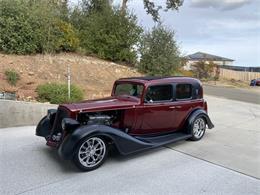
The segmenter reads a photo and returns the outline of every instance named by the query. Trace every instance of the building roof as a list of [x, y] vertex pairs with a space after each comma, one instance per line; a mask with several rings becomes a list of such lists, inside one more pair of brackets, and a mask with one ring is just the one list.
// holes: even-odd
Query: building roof
[[201, 52], [196, 52], [196, 53], [189, 55], [185, 56], [185, 59], [190, 60], [201, 60], [216, 61], [233, 61], [235, 60], [219, 56], [214, 55]]

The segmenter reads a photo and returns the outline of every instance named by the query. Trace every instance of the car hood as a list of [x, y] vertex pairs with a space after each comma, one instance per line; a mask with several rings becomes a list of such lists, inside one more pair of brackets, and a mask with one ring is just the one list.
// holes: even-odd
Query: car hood
[[112, 110], [117, 109], [126, 109], [133, 108], [137, 105], [140, 104], [140, 99], [132, 97], [107, 97], [109, 98], [105, 98], [94, 100], [89, 100], [77, 103], [65, 104], [60, 105], [64, 107], [65, 107], [71, 111], [74, 112], [81, 111], [79, 112], [85, 111], [87, 112], [96, 111]]

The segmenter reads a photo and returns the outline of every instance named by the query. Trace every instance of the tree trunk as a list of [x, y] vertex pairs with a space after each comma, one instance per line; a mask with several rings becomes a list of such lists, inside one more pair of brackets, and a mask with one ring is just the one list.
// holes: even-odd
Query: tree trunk
[[127, 1], [129, 0], [122, 0], [122, 4], [121, 9], [122, 13], [125, 13], [126, 11], [127, 5]]

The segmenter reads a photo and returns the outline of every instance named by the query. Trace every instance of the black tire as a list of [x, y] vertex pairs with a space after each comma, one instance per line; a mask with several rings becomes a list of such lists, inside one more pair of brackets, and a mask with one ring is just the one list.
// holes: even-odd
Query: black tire
[[[105, 140], [99, 137], [93, 136], [94, 137], [89, 137], [82, 140], [77, 146], [73, 159], [74, 164], [81, 170], [84, 171], [91, 171], [96, 169], [102, 165], [105, 161], [107, 157], [108, 151], [107, 142], [106, 144]], [[96, 156], [96, 161], [94, 160], [95, 158]]]
[[190, 131], [192, 135], [193, 136], [189, 139], [193, 141], [197, 141], [201, 139], [204, 135], [206, 130], [206, 126], [207, 126], [205, 118], [202, 116], [197, 116], [190, 127], [189, 131]]

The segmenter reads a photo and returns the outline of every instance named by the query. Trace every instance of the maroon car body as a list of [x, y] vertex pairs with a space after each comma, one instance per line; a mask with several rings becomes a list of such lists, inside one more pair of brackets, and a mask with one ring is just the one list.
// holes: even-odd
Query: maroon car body
[[257, 78], [250, 81], [250, 86], [260, 86], [260, 78]]
[[[103, 153], [102, 161], [93, 165], [94, 160], [90, 161], [91, 166], [81, 160], [80, 152], [83, 152], [81, 147], [89, 148], [88, 152], [83, 153], [89, 157], [94, 151], [94, 141], [98, 145], [103, 148], [113, 144], [121, 154], [128, 154], [146, 149], [152, 148], [183, 139], [199, 140], [203, 137], [206, 127], [213, 128], [213, 125], [207, 114], [207, 103], [203, 98], [203, 91], [202, 86], [199, 80], [193, 78], [183, 77], [137, 77], [119, 79], [115, 83], [110, 97], [96, 100], [89, 100], [77, 103], [67, 104], [60, 105], [57, 110], [49, 110], [48, 115], [41, 120], [36, 129], [36, 135], [45, 137], [49, 146], [57, 147], [61, 156], [66, 159], [74, 159], [77, 166], [83, 170], [91, 170], [96, 168], [101, 165], [106, 155], [107, 150]], [[201, 127], [200, 136], [195, 136], [195, 126], [198, 132]], [[93, 141], [92, 151], [90, 146]]]

